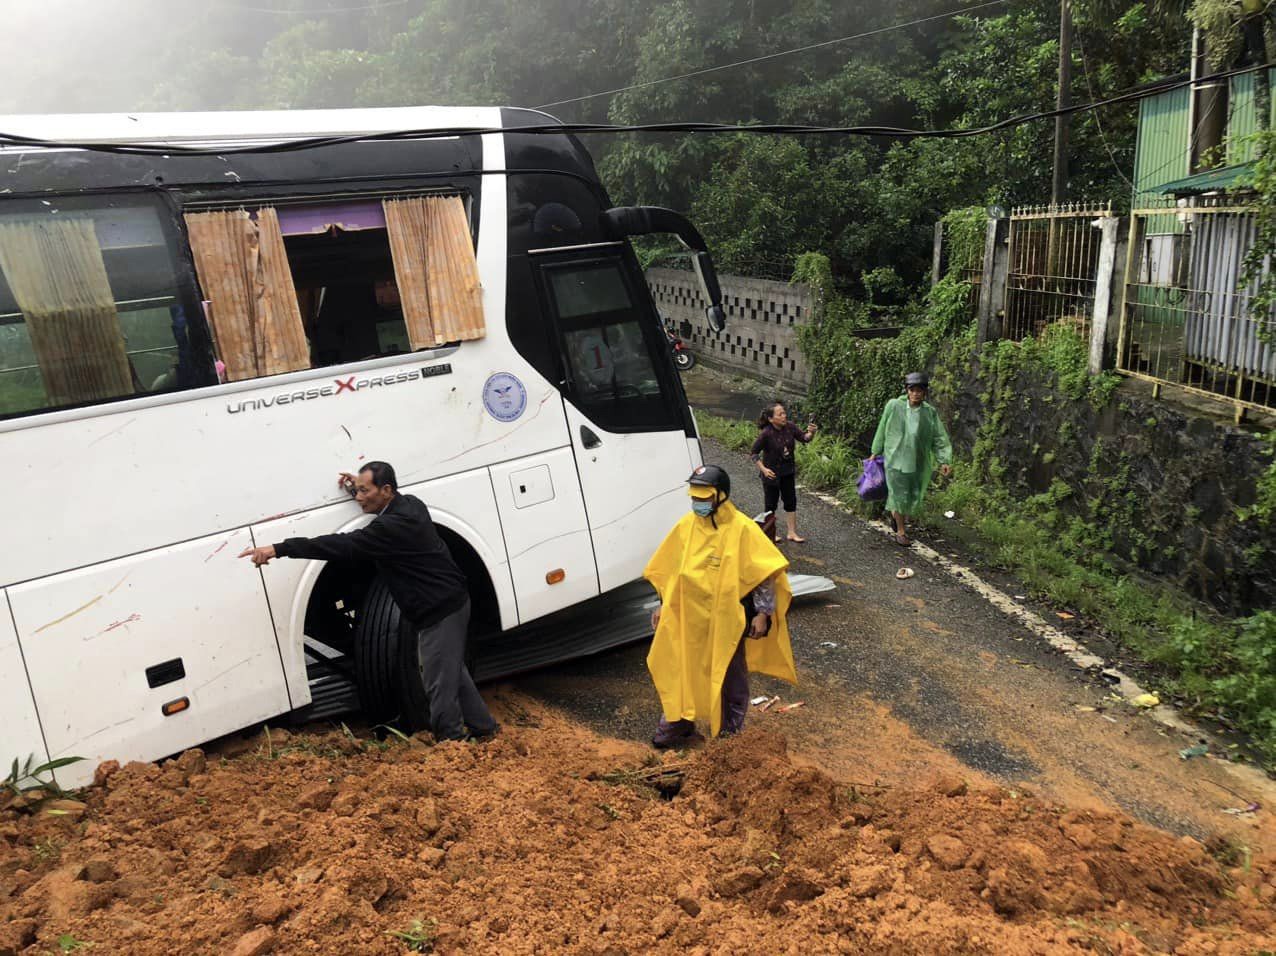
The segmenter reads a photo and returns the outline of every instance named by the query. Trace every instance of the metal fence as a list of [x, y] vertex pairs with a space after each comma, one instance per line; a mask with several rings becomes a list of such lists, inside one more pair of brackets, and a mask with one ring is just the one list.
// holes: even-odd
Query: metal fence
[[1050, 324], [1061, 323], [1073, 327], [1078, 334], [1088, 340], [1095, 301], [1101, 234], [1095, 227], [1095, 220], [1111, 216], [1111, 205], [1068, 204], [1014, 208], [1010, 217], [1008, 259], [1003, 336], [1016, 341], [1037, 336]]
[[[1191, 206], [1177, 206], [1172, 202], [1132, 211], [1118, 349], [1118, 369], [1128, 374], [1231, 400], [1237, 408], [1276, 408], [1276, 348], [1260, 337], [1260, 321], [1250, 314], [1250, 305], [1259, 281], [1243, 282], [1244, 260], [1257, 239], [1254, 210], [1226, 197], [1196, 199]], [[1276, 316], [1268, 315], [1264, 324], [1276, 325]]]

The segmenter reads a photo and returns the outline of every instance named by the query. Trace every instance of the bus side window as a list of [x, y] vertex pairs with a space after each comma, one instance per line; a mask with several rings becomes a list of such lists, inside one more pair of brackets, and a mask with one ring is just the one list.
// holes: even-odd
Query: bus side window
[[0, 418], [209, 384], [213, 380], [212, 359], [192, 328], [191, 310], [185, 302], [174, 252], [175, 238], [166, 208], [154, 197], [121, 196], [113, 197], [54, 197], [44, 200], [11, 200], [0, 203]]
[[635, 303], [619, 260], [610, 257], [577, 262], [548, 264], [543, 267], [544, 286], [556, 324], [566, 368], [568, 395], [581, 411], [600, 426], [617, 431], [663, 430], [683, 427], [675, 397], [668, 381], [661, 375], [654, 357], [656, 350], [668, 348], [656, 322]]
[[301, 316], [309, 344], [311, 367], [338, 365], [370, 358], [411, 352], [386, 231], [382, 228], [356, 231], [330, 231], [317, 235], [285, 236], [288, 258], [301, 310]]
[[[230, 382], [399, 354], [485, 336], [485, 327], [476, 260], [463, 198], [456, 195], [377, 200], [359, 200], [186, 212], [185, 219], [200, 284], [209, 304], [213, 334]], [[251, 277], [243, 264], [255, 259], [260, 273]], [[262, 329], [271, 349], [258, 348]]]

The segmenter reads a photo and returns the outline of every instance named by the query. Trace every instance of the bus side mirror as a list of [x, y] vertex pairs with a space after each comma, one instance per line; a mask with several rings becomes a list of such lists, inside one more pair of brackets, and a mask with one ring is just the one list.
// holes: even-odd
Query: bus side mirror
[[701, 251], [694, 254], [692, 258], [692, 265], [705, 299], [709, 304], [706, 310], [706, 321], [712, 331], [716, 333], [723, 331], [726, 325], [726, 320], [720, 287], [714, 266], [708, 251]]
[[615, 239], [659, 233], [672, 233], [687, 248], [692, 251], [692, 265], [706, 303], [706, 320], [710, 329], [717, 333], [725, 328], [726, 320], [721, 291], [715, 268], [703, 237], [689, 220], [675, 211], [663, 207], [640, 206], [636, 207], [617, 207], [604, 211], [601, 215], [604, 231]]

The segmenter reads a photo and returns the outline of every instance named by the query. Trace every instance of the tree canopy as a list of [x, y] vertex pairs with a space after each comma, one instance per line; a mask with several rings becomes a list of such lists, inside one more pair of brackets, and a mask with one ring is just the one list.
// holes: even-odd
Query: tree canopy
[[[211, 4], [189, 0], [136, 0], [127, 10], [83, 0], [52, 0], [15, 17], [24, 38], [0, 68], [0, 112], [297, 108], [438, 104], [543, 106], [563, 120], [632, 123], [684, 120], [754, 123], [867, 124], [930, 128], [969, 127], [1054, 106], [1059, 0], [1011, 0], [993, 5], [947, 0], [695, 0], [248, 0]], [[786, 276], [799, 254], [815, 248], [828, 254], [839, 282], [856, 284], [865, 273], [889, 268], [911, 283], [927, 272], [931, 225], [948, 209], [972, 204], [1041, 202], [1049, 194], [1052, 124], [1043, 120], [1000, 133], [961, 140], [642, 134], [592, 137], [589, 144], [615, 201], [655, 203], [692, 211], [726, 270]], [[1074, 99], [1098, 98], [1186, 68], [1191, 27], [1181, 6], [1167, 0], [1075, 0]], [[1072, 125], [1070, 192], [1076, 198], [1124, 200], [1129, 197], [1137, 106], [1125, 105], [1077, 116]], [[755, 62], [669, 81], [665, 78], [757, 58]]]

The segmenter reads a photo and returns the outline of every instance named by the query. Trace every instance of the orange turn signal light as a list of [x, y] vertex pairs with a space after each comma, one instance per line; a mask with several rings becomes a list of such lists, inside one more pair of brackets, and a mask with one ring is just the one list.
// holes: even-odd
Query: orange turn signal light
[[552, 585], [562, 582], [565, 578], [565, 570], [560, 568], [551, 571], [546, 574], [546, 580], [547, 584]]
[[186, 710], [190, 708], [190, 702], [188, 697], [183, 697], [169, 702], [162, 706], [162, 712], [164, 716], [171, 716]]

